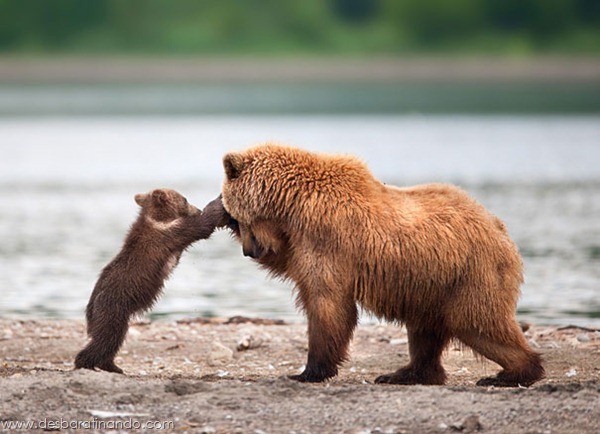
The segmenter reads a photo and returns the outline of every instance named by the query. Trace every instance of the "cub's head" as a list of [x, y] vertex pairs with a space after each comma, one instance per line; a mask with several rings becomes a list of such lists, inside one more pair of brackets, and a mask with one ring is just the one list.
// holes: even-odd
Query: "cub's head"
[[186, 198], [175, 190], [163, 188], [164, 189], [156, 189], [147, 193], [135, 194], [135, 202], [142, 208], [141, 213], [145, 216], [155, 221], [164, 223], [173, 221], [181, 217], [185, 217], [200, 212], [196, 207], [188, 203]]

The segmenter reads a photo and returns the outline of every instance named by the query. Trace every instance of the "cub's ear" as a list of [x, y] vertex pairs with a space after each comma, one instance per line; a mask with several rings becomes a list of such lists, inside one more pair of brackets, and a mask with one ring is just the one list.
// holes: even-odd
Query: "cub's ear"
[[136, 194], [134, 197], [135, 201], [139, 206], [143, 206], [143, 204], [147, 196], [147, 193], [139, 193], [141, 194]]
[[163, 205], [167, 203], [168, 199], [166, 192], [162, 190], [154, 190], [152, 193], [152, 198], [154, 203], [158, 205]]
[[240, 174], [243, 168], [244, 163], [243, 158], [239, 153], [229, 153], [224, 156], [223, 160], [223, 164], [226, 175], [229, 180], [233, 180], [237, 178]]

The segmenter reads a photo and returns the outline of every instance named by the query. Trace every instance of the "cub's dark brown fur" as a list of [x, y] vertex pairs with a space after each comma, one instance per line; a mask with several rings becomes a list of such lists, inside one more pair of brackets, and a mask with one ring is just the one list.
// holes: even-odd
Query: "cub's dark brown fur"
[[158, 189], [149, 193], [136, 195], [135, 199], [141, 210], [137, 219], [132, 226], [126, 238], [121, 251], [102, 271], [92, 293], [86, 309], [87, 332], [91, 340], [75, 359], [75, 368], [100, 369], [112, 372], [124, 372], [115, 364], [114, 359], [125, 339], [130, 318], [152, 307], [160, 295], [163, 285], [185, 249], [195, 241], [208, 238], [216, 228], [227, 225], [229, 218], [222, 205], [220, 197], [210, 202], [202, 212], [187, 202], [186, 198], [174, 190], [166, 189]]

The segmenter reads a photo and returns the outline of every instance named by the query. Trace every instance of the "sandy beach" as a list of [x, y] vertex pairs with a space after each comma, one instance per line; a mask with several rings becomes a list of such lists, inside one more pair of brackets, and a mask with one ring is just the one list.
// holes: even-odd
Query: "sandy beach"
[[305, 325], [234, 317], [230, 319], [196, 319], [174, 322], [141, 322], [133, 325], [116, 363], [126, 371], [124, 375], [73, 369], [73, 358], [86, 341], [84, 322], [75, 320], [0, 320], [0, 340], [2, 399], [0, 427], [4, 432], [45, 430], [105, 432], [124, 432], [137, 428], [147, 432], [162, 429], [180, 432], [229, 433], [305, 433], [328, 432], [361, 433], [460, 432], [507, 433], [591, 433], [600, 431], [600, 331], [581, 327], [532, 326], [525, 332], [532, 346], [544, 355], [547, 378], [531, 387], [502, 389], [474, 386], [478, 378], [495, 374], [498, 368], [494, 363], [474, 357], [470, 350], [452, 344], [445, 353], [444, 364], [450, 378], [446, 386], [394, 386], [372, 384], [376, 376], [396, 369], [409, 360], [406, 331], [393, 325], [360, 325], [351, 346], [351, 359], [341, 368], [338, 376], [325, 384], [298, 384], [285, 376], [301, 371], [307, 352]]

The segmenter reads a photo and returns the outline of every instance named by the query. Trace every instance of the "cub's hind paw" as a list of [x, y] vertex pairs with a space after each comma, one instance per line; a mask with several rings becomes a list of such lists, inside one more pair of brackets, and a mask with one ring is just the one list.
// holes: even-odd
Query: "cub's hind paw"
[[112, 360], [103, 362], [94, 361], [94, 359], [89, 357], [84, 353], [81, 353], [76, 356], [75, 362], [75, 369], [83, 369], [94, 370], [98, 369], [110, 372], [122, 374], [124, 373], [122, 369], [117, 366]]
[[97, 366], [97, 368], [105, 371], [115, 373], [122, 374], [125, 372], [113, 362], [108, 362]]

